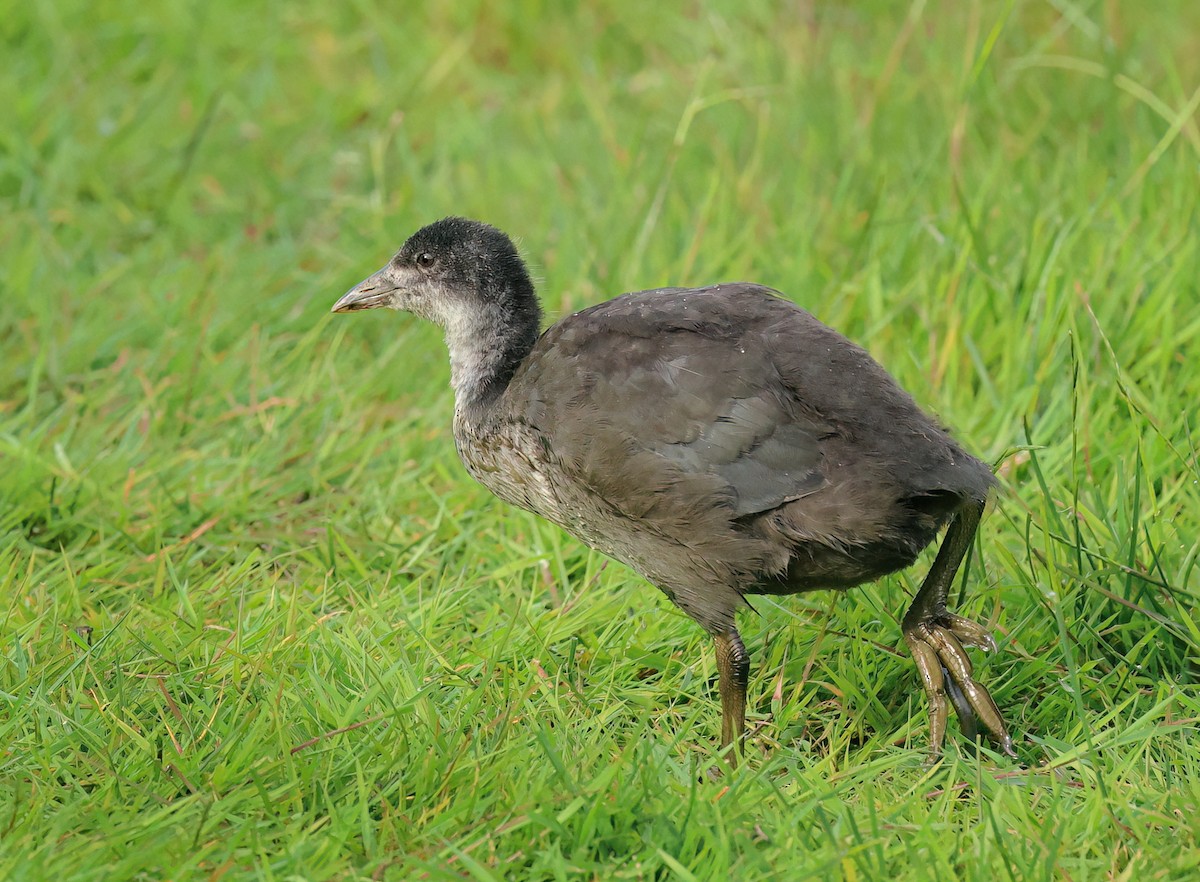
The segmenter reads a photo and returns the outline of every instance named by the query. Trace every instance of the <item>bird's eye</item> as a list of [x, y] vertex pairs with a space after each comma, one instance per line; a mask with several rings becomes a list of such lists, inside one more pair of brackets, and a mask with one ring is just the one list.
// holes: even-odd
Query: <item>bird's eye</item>
[[429, 252], [423, 252], [417, 255], [416, 261], [417, 265], [423, 268], [430, 268], [435, 262], [435, 258], [433, 254]]

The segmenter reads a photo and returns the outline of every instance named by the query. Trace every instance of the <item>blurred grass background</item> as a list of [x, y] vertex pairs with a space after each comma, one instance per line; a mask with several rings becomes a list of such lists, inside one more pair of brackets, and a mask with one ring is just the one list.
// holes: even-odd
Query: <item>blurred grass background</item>
[[[1191, 1], [739, 2], [188, 3], [30, 0], [0, 14], [0, 871], [4, 879], [1191, 879], [1200, 864], [1200, 751], [1196, 740], [1200, 492], [1193, 412], [1200, 397], [1200, 6]], [[922, 766], [926, 708], [897, 623], [923, 567], [854, 592], [760, 601], [741, 623], [753, 655], [751, 760], [734, 774], [709, 778], [719, 718], [709, 641], [653, 589], [546, 524], [494, 501], [463, 473], [452, 451], [446, 357], [436, 329], [399, 316], [328, 317], [334, 298], [386, 259], [413, 228], [448, 213], [481, 217], [519, 238], [553, 317], [630, 289], [750, 278], [774, 286], [864, 345], [1000, 473], [1003, 485], [957, 608], [992, 627], [1002, 648], [977, 664], [1017, 736], [1022, 765], [953, 745], [940, 767]]]

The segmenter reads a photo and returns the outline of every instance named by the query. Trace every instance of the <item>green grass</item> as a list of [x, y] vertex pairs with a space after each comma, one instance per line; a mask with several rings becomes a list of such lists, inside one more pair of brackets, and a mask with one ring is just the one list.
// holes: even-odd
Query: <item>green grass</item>
[[[1200, 869], [1200, 470], [1195, 413], [1200, 396], [1200, 7], [1192, 0], [1159, 2], [657, 3], [139, 3], [30, 0], [0, 16], [0, 877], [8, 880], [181, 879], [848, 879], [1192, 879]], [[897, 622], [926, 565], [861, 590], [761, 601], [740, 620], [753, 657], [750, 761], [713, 780], [719, 714], [709, 641], [652, 588], [536, 518], [507, 508], [471, 482], [454, 458], [445, 354], [436, 329], [396, 315], [328, 316], [328, 306], [422, 223], [452, 212], [487, 219], [520, 237], [553, 317], [628, 289], [751, 278], [779, 288], [869, 349], [1003, 476], [957, 608], [993, 627], [1002, 648], [976, 665], [1014, 729], [1023, 764], [964, 749], [955, 724], [945, 762], [924, 768], [925, 706]]]

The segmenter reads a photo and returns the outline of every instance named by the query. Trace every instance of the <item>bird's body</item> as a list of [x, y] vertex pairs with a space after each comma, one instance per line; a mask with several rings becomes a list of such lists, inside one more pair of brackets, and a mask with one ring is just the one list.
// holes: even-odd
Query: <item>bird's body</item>
[[[749, 659], [735, 628], [735, 612], [746, 594], [788, 594], [818, 588], [849, 588], [908, 566], [948, 523], [952, 525], [945, 546], [905, 622], [905, 633], [930, 695], [934, 750], [940, 746], [947, 694], [966, 724], [977, 714], [1007, 750], [1009, 739], [987, 691], [973, 680], [961, 644], [989, 645], [984, 629], [945, 611], [945, 592], [968, 545], [993, 479], [988, 468], [957, 445], [866, 352], [772, 290], [743, 282], [695, 289], [669, 288], [627, 294], [564, 318], [540, 335], [533, 288], [507, 236], [476, 222], [448, 218], [415, 234], [389, 266], [347, 294], [335, 311], [390, 304], [430, 318], [445, 327], [456, 396], [454, 436], [462, 462], [477, 480], [506, 502], [539, 514], [645, 576], [716, 639], [724, 716], [723, 743], [741, 734]], [[407, 302], [390, 302], [396, 291], [415, 292]]]
[[500, 498], [555, 522], [588, 544], [641, 572], [706, 629], [714, 634], [731, 626], [741, 595], [852, 587], [909, 565], [945, 523], [962, 497], [983, 501], [992, 480], [990, 471], [946, 436], [865, 352], [767, 288], [746, 283], [695, 289], [665, 289], [628, 294], [565, 318], [543, 333], [501, 393], [485, 408], [458, 410], [454, 430], [460, 457], [472, 475]]

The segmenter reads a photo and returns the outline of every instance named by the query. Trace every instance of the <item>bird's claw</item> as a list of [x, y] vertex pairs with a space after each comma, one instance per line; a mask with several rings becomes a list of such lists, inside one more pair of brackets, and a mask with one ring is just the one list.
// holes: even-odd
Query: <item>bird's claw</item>
[[905, 628], [904, 635], [921, 677], [929, 702], [930, 728], [930, 757], [933, 762], [940, 756], [947, 720], [947, 698], [953, 705], [960, 720], [964, 734], [974, 740], [980, 721], [1005, 754], [1015, 757], [1011, 739], [997, 707], [988, 690], [973, 678], [973, 668], [963, 646], [971, 646], [990, 651], [997, 647], [988, 631], [976, 623], [948, 612], [935, 617], [915, 622]]

